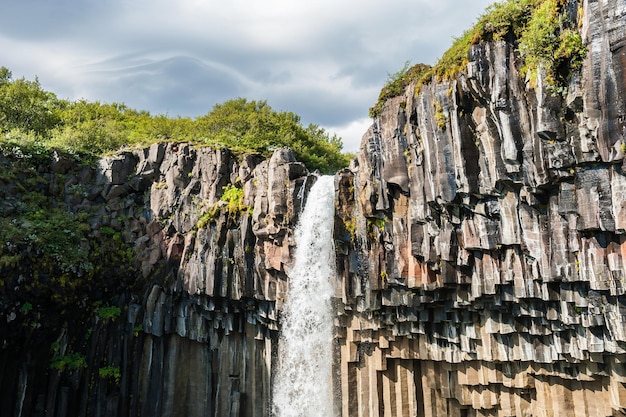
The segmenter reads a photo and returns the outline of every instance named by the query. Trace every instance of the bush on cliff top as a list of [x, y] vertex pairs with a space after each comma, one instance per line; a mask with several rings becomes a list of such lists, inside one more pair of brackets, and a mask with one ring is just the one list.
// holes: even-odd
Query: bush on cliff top
[[13, 79], [10, 70], [0, 66], [0, 141], [17, 138], [21, 142], [36, 143], [47, 148], [58, 148], [73, 153], [96, 157], [119, 150], [123, 146], [147, 145], [159, 141], [191, 142], [201, 146], [226, 147], [238, 153], [257, 153], [269, 157], [274, 149], [285, 146], [292, 148], [296, 157], [311, 169], [331, 173], [348, 165], [349, 156], [342, 153], [342, 140], [314, 124], [303, 126], [298, 115], [291, 112], [275, 111], [264, 101], [250, 101], [240, 98], [218, 104], [207, 114], [194, 119], [183, 117], [172, 118], [162, 115], [152, 116], [148, 112], [134, 110], [121, 103], [108, 104], [83, 100], [71, 101], [58, 99], [55, 94], [42, 90], [38, 80]]
[[370, 110], [370, 116], [374, 117], [379, 115], [386, 100], [401, 94], [410, 82], [415, 81], [419, 84], [431, 82], [434, 76], [437, 80], [450, 79], [465, 70], [469, 60], [470, 47], [483, 41], [494, 41], [507, 40], [518, 46], [518, 50], [522, 59], [522, 73], [528, 75], [531, 83], [535, 83], [539, 69], [543, 70], [549, 84], [555, 88], [564, 83], [570, 71], [579, 68], [586, 53], [585, 47], [573, 21], [563, 13], [566, 0], [505, 0], [489, 6], [474, 26], [453, 41], [452, 45], [441, 57], [432, 69], [423, 71], [415, 78], [405, 77], [406, 67], [397, 74], [402, 74], [401, 79], [406, 82], [403, 88], [398, 89], [398, 76], [390, 76], [380, 93], [378, 101]]

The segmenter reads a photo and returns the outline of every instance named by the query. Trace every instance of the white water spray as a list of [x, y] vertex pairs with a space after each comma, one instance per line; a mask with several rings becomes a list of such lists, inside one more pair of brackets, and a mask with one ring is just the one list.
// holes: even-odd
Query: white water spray
[[295, 233], [296, 241], [295, 264], [290, 274], [290, 284], [285, 305], [279, 345], [278, 368], [274, 379], [273, 404], [273, 416], [278, 417], [329, 417], [333, 416], [332, 373], [333, 351], [332, 347], [333, 333], [333, 317], [331, 303], [333, 292], [331, 280], [335, 272], [335, 256], [333, 239], [334, 209], [334, 178], [330, 176], [322, 176], [312, 187]]

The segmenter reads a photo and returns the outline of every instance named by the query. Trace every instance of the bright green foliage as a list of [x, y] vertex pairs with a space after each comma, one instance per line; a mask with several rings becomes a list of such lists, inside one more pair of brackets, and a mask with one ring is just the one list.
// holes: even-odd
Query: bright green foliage
[[80, 153], [99, 155], [118, 149], [124, 145], [129, 144], [130, 126], [129, 119], [135, 117], [135, 114], [127, 115], [125, 106], [116, 103], [110, 104], [92, 103], [81, 100], [66, 106], [62, 115], [62, 124], [52, 132], [52, 139], [49, 143], [53, 147], [59, 148]]
[[116, 151], [125, 146], [147, 145], [160, 141], [191, 142], [201, 146], [227, 147], [240, 154], [256, 153], [268, 156], [277, 148], [285, 146], [292, 148], [297, 158], [311, 169], [317, 169], [328, 174], [348, 165], [349, 157], [343, 154], [341, 139], [330, 135], [317, 125], [302, 126], [299, 116], [292, 112], [276, 112], [264, 101], [250, 101], [240, 98], [216, 105], [209, 113], [194, 120], [180, 117], [172, 118], [162, 115], [153, 116], [145, 111], [137, 111], [119, 103], [110, 104], [80, 100], [73, 102], [59, 99], [53, 94], [43, 90], [38, 81], [13, 80], [11, 72], [6, 67], [0, 67], [0, 142], [5, 141], [8, 134], [19, 130], [22, 139], [27, 138], [48, 148], [58, 148], [71, 153], [94, 157]]
[[558, 44], [559, 38], [558, 33], [559, 25], [557, 3], [553, 0], [547, 0], [535, 10], [527, 26], [521, 35], [519, 48], [521, 53], [524, 58], [525, 67], [531, 74], [531, 79], [536, 79], [538, 69], [541, 65], [551, 68], [553, 65], [555, 48]]
[[244, 204], [244, 190], [228, 183], [224, 188], [219, 202], [209, 207], [199, 219], [196, 225], [196, 229], [205, 228], [210, 223], [215, 221], [220, 213], [220, 206], [224, 203], [226, 203], [226, 209], [229, 215], [235, 216], [241, 213], [251, 213], [252, 207]]
[[196, 226], [197, 229], [205, 228], [209, 224], [214, 221], [215, 221], [220, 212], [218, 203], [208, 209], [199, 219]]
[[549, 85], [556, 86], [559, 82], [558, 68], [564, 64], [570, 69], [579, 68], [586, 53], [580, 34], [565, 25], [570, 25], [574, 22], [566, 22], [559, 18], [560, 5], [557, 0], [545, 0], [534, 12], [528, 24], [522, 32], [519, 41], [519, 49], [524, 61], [524, 69], [530, 76], [531, 81], [535, 82], [540, 68], [545, 71], [546, 80]]
[[244, 199], [244, 190], [228, 183], [224, 189], [223, 194], [220, 200], [227, 203], [227, 207], [229, 214], [233, 214], [248, 210], [250, 207], [243, 205]]
[[38, 80], [30, 81], [24, 79], [12, 80], [12, 73], [5, 67], [0, 67], [0, 133], [5, 133], [13, 129], [20, 129], [33, 132], [38, 135], [47, 136], [51, 130], [60, 123], [59, 101], [53, 93], [42, 90]]
[[195, 136], [202, 139], [205, 144], [228, 148], [241, 153], [257, 153], [268, 156], [277, 148], [287, 146], [292, 149], [297, 159], [303, 162], [311, 169], [318, 169], [323, 172], [330, 173], [346, 166], [349, 162], [347, 157], [341, 153], [342, 146], [341, 139], [335, 136], [330, 136], [319, 126], [311, 124], [305, 128], [301, 125], [299, 116], [291, 112], [276, 112], [264, 101], [249, 101], [243, 98], [238, 98], [215, 106], [211, 112], [198, 118], [195, 122]]
[[435, 121], [440, 130], [444, 131], [445, 130], [447, 125], [448, 119], [443, 110], [443, 109], [442, 105], [438, 102], [434, 102], [434, 107], [435, 111], [434, 115]]
[[465, 69], [468, 62], [470, 47], [482, 41], [491, 41], [506, 40], [508, 35], [518, 38], [535, 8], [543, 0], [506, 0], [490, 5], [472, 28], [464, 32], [462, 36], [454, 40], [453, 44], [441, 57], [433, 69], [434, 74], [439, 79], [449, 79]]

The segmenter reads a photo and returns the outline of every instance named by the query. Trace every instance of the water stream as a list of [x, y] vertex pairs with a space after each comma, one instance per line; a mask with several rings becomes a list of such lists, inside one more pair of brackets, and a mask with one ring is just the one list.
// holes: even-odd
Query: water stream
[[274, 380], [273, 403], [273, 416], [278, 417], [333, 417], [333, 400], [331, 379], [333, 355], [332, 349], [333, 329], [333, 318], [331, 300], [333, 293], [331, 278], [335, 272], [334, 263], [335, 256], [333, 238], [334, 208], [334, 177], [324, 176], [318, 179], [311, 189], [303, 212], [295, 232], [296, 241], [295, 264], [289, 275], [290, 283], [283, 314], [279, 346], [278, 367]]

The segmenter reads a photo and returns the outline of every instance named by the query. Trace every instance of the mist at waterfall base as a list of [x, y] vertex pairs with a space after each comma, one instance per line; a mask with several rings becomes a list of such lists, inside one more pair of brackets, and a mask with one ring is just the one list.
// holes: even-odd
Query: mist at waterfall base
[[333, 292], [331, 280], [335, 272], [334, 259], [333, 227], [334, 221], [334, 177], [322, 175], [312, 187], [295, 233], [296, 243], [295, 264], [289, 275], [290, 283], [284, 309], [278, 353], [278, 368], [274, 378], [273, 403], [272, 415], [276, 417], [328, 417], [333, 415], [333, 399], [331, 379], [333, 356], [332, 342], [333, 338], [333, 317], [331, 303]]

